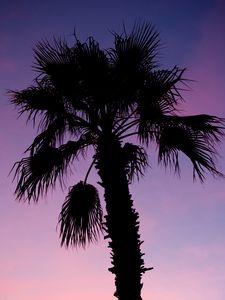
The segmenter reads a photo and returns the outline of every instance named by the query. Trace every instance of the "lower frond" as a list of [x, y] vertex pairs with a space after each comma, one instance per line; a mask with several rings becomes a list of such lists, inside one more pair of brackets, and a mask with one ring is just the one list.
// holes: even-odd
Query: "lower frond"
[[60, 230], [61, 246], [65, 245], [67, 247], [70, 245], [75, 247], [80, 246], [85, 247], [87, 244], [98, 240], [100, 232], [102, 231], [102, 210], [98, 193], [97, 189], [93, 186], [81, 181], [72, 187], [71, 188], [62, 207], [59, 218]]
[[85, 156], [87, 147], [92, 143], [85, 135], [81, 136], [77, 141], [69, 141], [56, 148], [48, 144], [49, 142], [47, 133], [43, 131], [43, 138], [42, 133], [36, 138], [31, 146], [26, 150], [30, 152], [30, 156], [24, 158], [20, 161], [14, 164], [13, 170], [15, 171], [14, 179], [17, 180], [16, 194], [19, 201], [23, 198], [28, 201], [32, 200], [37, 201], [39, 197], [46, 193], [50, 187], [54, 188], [57, 180], [58, 180], [62, 188], [64, 185], [64, 179], [68, 169], [70, 166], [72, 161], [80, 155]]
[[[191, 161], [193, 166], [193, 178], [196, 179], [196, 173], [202, 182], [205, 178], [205, 170], [209, 171], [212, 175], [217, 176], [223, 176], [216, 168], [215, 160], [216, 152], [214, 145], [215, 139], [217, 142], [219, 138], [215, 128], [211, 133], [208, 131], [204, 132], [201, 130], [196, 131], [191, 128], [187, 128], [179, 126], [168, 126], [163, 128], [158, 142], [159, 144], [159, 155], [158, 153], [159, 162], [163, 162], [165, 166], [170, 166], [175, 168], [175, 172], [180, 172], [179, 163], [179, 151], [183, 152]], [[213, 136], [216, 135], [216, 138]]]
[[48, 146], [34, 154], [29, 157], [25, 157], [14, 165], [15, 172], [14, 179], [17, 179], [17, 184], [15, 192], [17, 199], [21, 200], [23, 198], [29, 201], [32, 199], [37, 202], [40, 195], [46, 194], [50, 186], [54, 187], [57, 179], [59, 179], [61, 185], [63, 185], [63, 174], [65, 171], [66, 165], [66, 161], [63, 157], [62, 153], [59, 149], [52, 147]]

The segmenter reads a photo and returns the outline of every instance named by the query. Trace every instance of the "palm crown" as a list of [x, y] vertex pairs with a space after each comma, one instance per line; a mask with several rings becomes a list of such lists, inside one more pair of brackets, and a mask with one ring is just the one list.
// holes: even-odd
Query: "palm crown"
[[[196, 173], [203, 181], [205, 169], [216, 175], [220, 175], [215, 166], [214, 157], [216, 152], [214, 146], [222, 134], [222, 120], [217, 117], [207, 115], [189, 116], [177, 116], [176, 106], [182, 98], [180, 92], [181, 85], [184, 81], [183, 75], [184, 69], [175, 68], [163, 70], [157, 68], [157, 56], [159, 45], [159, 39], [158, 34], [151, 24], [145, 23], [141, 25], [135, 25], [131, 33], [114, 34], [114, 47], [107, 50], [101, 50], [98, 43], [91, 37], [83, 43], [76, 38], [75, 43], [71, 48], [64, 40], [54, 39], [52, 43], [45, 41], [40, 42], [34, 50], [36, 62], [35, 69], [39, 72], [34, 84], [25, 90], [12, 92], [12, 102], [20, 108], [20, 113], [28, 113], [28, 118], [38, 123], [38, 127], [41, 131], [27, 150], [29, 156], [16, 163], [14, 167], [18, 182], [16, 192], [18, 198], [37, 201], [40, 195], [47, 192], [49, 187], [54, 187], [58, 179], [63, 186], [66, 171], [78, 156], [84, 155], [90, 145], [97, 152], [100, 138], [106, 135], [117, 140], [121, 143], [130, 136], [136, 135], [139, 141], [139, 145], [128, 143], [123, 144], [124, 164], [129, 181], [135, 173], [138, 177], [147, 165], [147, 156], [145, 148], [150, 142], [155, 142], [158, 146], [158, 160], [166, 165], [173, 166], [179, 173], [179, 161], [178, 156], [180, 151], [189, 157], [193, 165], [194, 177]], [[62, 243], [86, 244], [84, 237], [71, 240], [62, 233]], [[100, 210], [93, 214], [98, 221], [93, 223], [96, 227], [92, 233], [96, 236], [96, 232], [101, 226], [101, 215]], [[99, 207], [99, 201], [95, 200], [92, 204]], [[64, 221], [65, 206], [60, 221]], [[74, 186], [67, 197], [72, 197]], [[86, 181], [80, 186], [85, 187]], [[64, 225], [60, 228], [63, 232]], [[91, 234], [89, 240], [94, 236]]]

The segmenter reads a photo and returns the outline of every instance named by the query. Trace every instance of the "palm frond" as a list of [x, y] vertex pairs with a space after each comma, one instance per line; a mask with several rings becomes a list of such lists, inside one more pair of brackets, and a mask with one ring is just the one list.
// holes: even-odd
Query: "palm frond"
[[18, 106], [20, 115], [26, 113], [28, 114], [27, 121], [32, 120], [34, 126], [38, 122], [38, 130], [42, 130], [42, 132], [35, 140], [35, 142], [46, 140], [48, 140], [50, 145], [55, 146], [56, 142], [62, 143], [66, 133], [75, 136], [79, 136], [84, 131], [88, 131], [93, 124], [88, 123], [85, 117], [82, 119], [80, 111], [81, 107], [77, 103], [76, 109], [79, 111], [74, 111], [74, 107], [71, 107], [66, 99], [60, 96], [60, 94], [54, 88], [46, 86], [39, 85], [37, 86], [33, 86], [20, 92], [11, 90], [10, 95], [12, 99], [11, 101], [14, 105]]
[[184, 84], [184, 80], [183, 75], [184, 69], [180, 69], [176, 67], [170, 70], [162, 70], [151, 73], [143, 88], [139, 92], [137, 103], [136, 115], [139, 120], [138, 129], [138, 134], [141, 142], [148, 144], [150, 140], [155, 139], [154, 131], [156, 133], [160, 123], [164, 120], [166, 115], [173, 114], [176, 110], [176, 106], [181, 99], [182, 101], [182, 97], [180, 93], [181, 84]]
[[50, 186], [54, 187], [57, 178], [59, 179], [61, 184], [63, 184], [63, 179], [64, 167], [62, 153], [57, 149], [49, 146], [44, 149], [42, 149], [33, 155], [32, 156], [23, 158], [21, 161], [15, 163], [12, 169], [16, 171], [14, 177], [17, 181], [15, 193], [17, 195], [17, 199], [20, 200], [23, 198], [29, 202], [33, 199], [36, 202], [40, 196], [46, 193]]
[[167, 124], [160, 130], [158, 143], [159, 145], [159, 161], [164, 163], [165, 167], [169, 165], [174, 167], [176, 172], [180, 173], [179, 162], [179, 151], [182, 151], [191, 161], [193, 165], [193, 177], [195, 180], [197, 174], [202, 182], [205, 178], [205, 170], [209, 171], [213, 176], [223, 176], [216, 168], [215, 159], [217, 153], [215, 147], [215, 143], [218, 142], [223, 135], [222, 127], [224, 120], [216, 117], [204, 115], [199, 116], [179, 117], [178, 116], [172, 117], [168, 117]]
[[17, 180], [17, 186], [15, 192], [19, 201], [23, 198], [29, 202], [30, 202], [32, 198], [35, 202], [38, 201], [39, 197], [47, 193], [50, 187], [54, 188], [58, 179], [62, 188], [64, 185], [64, 179], [71, 162], [80, 155], [84, 155], [87, 146], [89, 146], [89, 143], [83, 139], [80, 139], [76, 141], [70, 141], [65, 144], [60, 146], [59, 148], [55, 148], [46, 144], [41, 147], [36, 147], [34, 146], [29, 149], [31, 153], [30, 157], [26, 157], [21, 160], [15, 164], [12, 170], [15, 170], [15, 174], [13, 178]]
[[65, 120], [62, 118], [58, 118], [53, 121], [47, 128], [47, 129], [42, 131], [41, 133], [36, 136], [33, 142], [28, 148], [26, 151], [27, 152], [29, 151], [32, 155], [37, 152], [41, 149], [43, 149], [48, 146], [55, 147], [58, 145], [56, 144], [61, 144], [63, 143], [64, 135], [66, 131], [66, 127]]
[[198, 115], [184, 116], [167, 116], [167, 121], [169, 124], [173, 124], [175, 126], [181, 126], [189, 128], [195, 132], [198, 132], [205, 136], [210, 142], [211, 143], [219, 142], [223, 136], [224, 135], [225, 123], [225, 119], [223, 118], [218, 117], [210, 115], [202, 114]]
[[107, 83], [108, 63], [108, 58], [104, 51], [100, 49], [99, 45], [91, 36], [86, 42], [81, 43], [77, 38], [74, 46], [70, 47], [63, 41], [54, 39], [52, 43], [45, 41], [40, 42], [36, 47], [34, 51], [36, 60], [36, 69], [41, 72], [41, 77], [48, 79], [55, 88], [64, 96], [69, 97], [68, 100], [72, 102], [76, 108], [82, 106], [82, 102], [91, 101], [96, 96], [95, 102], [100, 100], [107, 99], [105, 91]]
[[27, 119], [28, 121], [32, 119], [33, 123], [35, 124], [36, 117], [43, 117], [44, 120], [47, 116], [52, 117], [51, 118], [57, 114], [61, 113], [65, 110], [64, 105], [60, 96], [55, 89], [50, 86], [46, 86], [41, 84], [37, 82], [37, 86], [32, 86], [26, 89], [19, 91], [9, 91], [9, 95], [11, 98], [11, 103], [19, 108], [19, 114], [21, 115], [25, 113], [28, 115]]
[[143, 98], [150, 98], [152, 102], [159, 102], [161, 110], [164, 114], [167, 114], [175, 111], [175, 107], [182, 98], [180, 91], [182, 86], [186, 85], [187, 80], [183, 76], [185, 69], [181, 69], [176, 66], [171, 69], [163, 70], [158, 70], [151, 73], [149, 80], [145, 84], [146, 89], [143, 89], [144, 93]]
[[156, 65], [155, 60], [157, 53], [159, 41], [158, 34], [152, 25], [148, 23], [137, 24], [133, 28], [129, 34], [125, 31], [121, 34], [114, 33], [114, 48], [109, 49], [108, 53], [111, 63], [111, 82], [114, 105], [121, 114], [126, 114], [129, 110], [133, 106], [139, 90], [143, 87], [144, 82]]
[[67, 101], [72, 100], [79, 106], [80, 98], [84, 97], [81, 85], [81, 80], [79, 68], [77, 61], [76, 55], [73, 47], [69, 47], [66, 42], [59, 39], [54, 38], [51, 42], [46, 40], [39, 42], [34, 50], [36, 63], [34, 67], [40, 74], [38, 78], [42, 82], [46, 82], [50, 85], [54, 86], [55, 89], [57, 89], [58, 93], [64, 97], [67, 97]]
[[[104, 50], [100, 49], [99, 43], [90, 36], [84, 44], [79, 41], [78, 40], [73, 49], [76, 56], [76, 60], [79, 67], [81, 87], [83, 92], [84, 97], [88, 105], [94, 109], [100, 107], [105, 104], [108, 99], [108, 89], [109, 85], [108, 78], [109, 65], [108, 58]], [[91, 104], [94, 102], [94, 106]]]
[[126, 167], [127, 176], [129, 181], [132, 181], [135, 175], [139, 180], [139, 177], [144, 175], [145, 168], [148, 166], [148, 158], [144, 148], [141, 147], [130, 143], [126, 143], [123, 148], [123, 155]]
[[129, 65], [134, 66], [141, 66], [148, 70], [153, 69], [156, 65], [155, 59], [158, 53], [159, 43], [159, 34], [156, 30], [153, 25], [147, 22], [141, 23], [136, 23], [129, 34], [127, 33], [125, 27], [122, 34], [113, 33], [115, 38], [114, 43], [114, 49], [109, 49], [111, 50], [109, 53], [113, 62], [114, 63], [126, 66], [127, 68]]
[[73, 52], [70, 47], [69, 47], [65, 41], [59, 38], [53, 38], [53, 40], [52, 41], [44, 40], [40, 41], [33, 50], [35, 55], [35, 59], [36, 63], [35, 62], [34, 68], [42, 74], [47, 74], [51, 73], [51, 67], [55, 65], [61, 65], [70, 64], [75, 61], [74, 60]]
[[61, 245], [65, 245], [67, 247], [71, 245], [76, 247], [79, 246], [85, 247], [87, 243], [93, 242], [98, 240], [100, 232], [102, 231], [102, 211], [99, 197], [96, 187], [81, 181], [72, 187], [71, 188], [62, 207], [59, 218], [60, 230]]

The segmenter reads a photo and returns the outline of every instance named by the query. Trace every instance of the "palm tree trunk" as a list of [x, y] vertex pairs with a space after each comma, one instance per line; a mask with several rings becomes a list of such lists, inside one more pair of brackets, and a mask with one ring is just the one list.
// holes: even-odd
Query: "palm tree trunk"
[[141, 300], [141, 291], [142, 287], [141, 278], [143, 273], [148, 269], [144, 267], [143, 255], [140, 250], [141, 240], [140, 242], [138, 214], [133, 207], [133, 201], [129, 192], [128, 183], [125, 166], [123, 160], [122, 146], [117, 139], [106, 137], [108, 138], [102, 138], [99, 142], [96, 156], [97, 160], [96, 166], [99, 175], [102, 181], [101, 184], [105, 191], [106, 210], [107, 212], [105, 224], [107, 235], [104, 237], [110, 239], [109, 244], [109, 248], [111, 248], [111, 260], [113, 266], [109, 269], [115, 276], [115, 280], [116, 290], [114, 295], [120, 300]]

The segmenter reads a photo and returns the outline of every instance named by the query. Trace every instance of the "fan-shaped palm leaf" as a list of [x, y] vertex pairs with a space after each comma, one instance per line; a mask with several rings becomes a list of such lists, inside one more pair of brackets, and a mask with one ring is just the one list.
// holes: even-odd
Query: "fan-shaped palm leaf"
[[68, 65], [75, 62], [74, 57], [73, 51], [67, 44], [65, 40], [53, 38], [52, 43], [47, 40], [43, 40], [37, 44], [34, 50], [35, 58], [36, 62], [34, 66], [37, 71], [44, 75], [54, 73], [51, 67], [55, 65], [63, 65], [67, 64]]
[[59, 178], [62, 185], [63, 181], [63, 170], [64, 170], [62, 153], [57, 149], [49, 146], [39, 151], [32, 156], [23, 158], [22, 160], [16, 163], [13, 168], [15, 171], [14, 179], [17, 178], [17, 186], [15, 192], [19, 200], [23, 198], [27, 199], [29, 202], [33, 198], [34, 201], [37, 201], [39, 196], [46, 192], [50, 186], [54, 186], [57, 178]]
[[76, 246], [81, 246], [85, 247], [86, 244], [97, 240], [102, 229], [102, 211], [99, 196], [97, 191], [95, 187], [81, 181], [72, 187], [69, 192], [65, 202], [62, 207], [62, 209], [59, 217], [60, 231], [61, 245], [65, 245], [68, 247], [69, 245]]
[[139, 120], [138, 127], [138, 134], [141, 141], [148, 144], [150, 140], [155, 138], [154, 132], [157, 131], [159, 124], [165, 120], [164, 116], [175, 112], [176, 108], [175, 107], [182, 98], [180, 94], [179, 87], [176, 85], [184, 83], [183, 73], [185, 69], [179, 69], [176, 67], [170, 70], [163, 70], [152, 72], [149, 77], [142, 89], [140, 90], [137, 103], [136, 115]]
[[80, 98], [82, 94], [80, 73], [75, 54], [74, 49], [68, 46], [65, 41], [58, 40], [54, 39], [51, 43], [47, 41], [43, 41], [38, 44], [35, 50], [35, 54], [36, 62], [35, 67], [40, 73], [39, 80], [45, 82], [49, 85], [52, 85], [63, 96], [68, 98], [69, 97], [75, 101]]
[[168, 124], [169, 127], [171, 123], [171, 125], [174, 126], [181, 126], [187, 128], [191, 128], [194, 132], [199, 133], [200, 133], [205, 136], [206, 140], [211, 143], [219, 142], [224, 133], [224, 123], [225, 119], [214, 116], [203, 114], [199, 115], [185, 116], [167, 116], [164, 121], [165, 124]]
[[[205, 118], [208, 122], [212, 117], [200, 117], [199, 124], [197, 121], [199, 116], [194, 116], [192, 121], [195, 120], [191, 126], [191, 117], [188, 119], [184, 118], [184, 123], [181, 116], [179, 126], [178, 124], [178, 117], [175, 117], [175, 123], [170, 122], [167, 126], [161, 127], [158, 141], [159, 147], [159, 161], [164, 163], [165, 166], [169, 165], [174, 167], [176, 172], [180, 172], [178, 156], [180, 150], [181, 151], [190, 158], [193, 165], [193, 177], [195, 178], [196, 172], [202, 182], [204, 179], [204, 172], [207, 170], [214, 175], [222, 176], [222, 174], [217, 171], [214, 159], [216, 152], [214, 145], [215, 140], [218, 140], [222, 133], [221, 130], [221, 120], [217, 119], [217, 125], [214, 125], [207, 122], [202, 122]], [[216, 121], [214, 117], [212, 121]], [[190, 126], [187, 126], [188, 122]]]
[[69, 168], [70, 164], [74, 158], [78, 158], [79, 154], [84, 155], [85, 153], [85, 149], [89, 144], [83, 139], [74, 142], [70, 141], [63, 145], [61, 145], [58, 149], [48, 145], [41, 148], [30, 148], [31, 156], [23, 158], [23, 159], [15, 164], [13, 168], [15, 171], [14, 179], [17, 179], [17, 186], [15, 192], [19, 200], [23, 198], [27, 199], [29, 201], [32, 199], [37, 202], [40, 195], [46, 194], [50, 186], [53, 187], [55, 186], [57, 180], [59, 180], [60, 185], [64, 187], [64, 178], [66, 174], [66, 170]]
[[111, 57], [114, 64], [118, 64], [125, 67], [134, 66], [137, 68], [142, 67], [146, 68], [149, 70], [156, 66], [155, 58], [157, 54], [159, 46], [159, 33], [157, 32], [152, 24], [145, 22], [141, 24], [136, 23], [131, 31], [128, 35], [124, 26], [124, 32], [121, 34], [114, 33], [115, 41], [114, 39], [115, 48], [111, 49]]
[[76, 55], [76, 59], [79, 66], [80, 73], [83, 89], [86, 93], [85, 97], [86, 96], [91, 97], [91, 99], [95, 98], [95, 101], [104, 100], [98, 97], [102, 98], [101, 92], [106, 89], [106, 85], [108, 77], [108, 59], [105, 52], [99, 48], [99, 44], [92, 38], [90, 38], [83, 44], [79, 42], [74, 46], [74, 51]]
[[55, 115], [63, 113], [64, 109], [64, 105], [60, 96], [53, 87], [49, 86], [45, 86], [37, 82], [37, 86], [32, 86], [28, 88], [21, 91], [8, 91], [11, 98], [11, 102], [18, 107], [19, 107], [19, 111], [20, 115], [26, 112], [28, 115], [27, 119], [29, 120], [32, 119], [35, 124], [36, 116], [44, 116], [48, 115], [48, 119], [55, 118]]
[[121, 114], [125, 112], [134, 104], [134, 100], [137, 96], [138, 91], [143, 87], [143, 83], [148, 76], [148, 72], [155, 66], [155, 58], [157, 54], [158, 45], [159, 43], [158, 34], [152, 25], [147, 23], [144, 23], [140, 25], [136, 24], [130, 34], [127, 34], [126, 30], [120, 35], [114, 32], [114, 48], [111, 48], [108, 52], [112, 66], [111, 69], [111, 82], [113, 89], [112, 91], [114, 96], [114, 106], [116, 104]]

